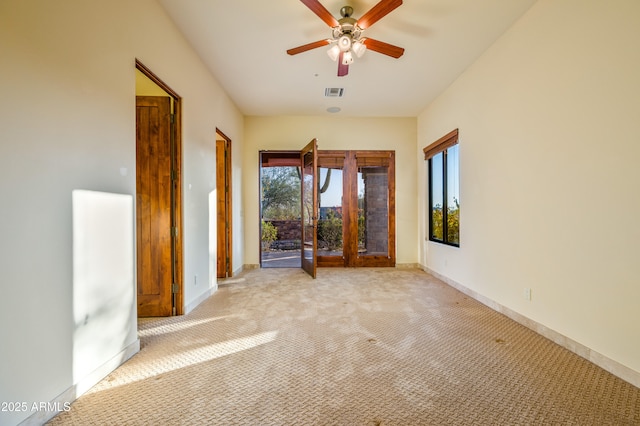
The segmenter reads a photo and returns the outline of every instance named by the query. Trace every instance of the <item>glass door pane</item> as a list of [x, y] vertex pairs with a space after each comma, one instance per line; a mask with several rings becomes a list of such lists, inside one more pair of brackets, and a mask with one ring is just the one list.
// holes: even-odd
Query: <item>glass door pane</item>
[[319, 215], [317, 232], [318, 244], [318, 256], [343, 256], [343, 172], [341, 167], [318, 167], [319, 179], [319, 192], [318, 196], [319, 208]]
[[358, 224], [358, 256], [387, 256], [389, 251], [389, 202], [388, 171], [387, 167], [358, 167], [358, 214], [357, 218]]

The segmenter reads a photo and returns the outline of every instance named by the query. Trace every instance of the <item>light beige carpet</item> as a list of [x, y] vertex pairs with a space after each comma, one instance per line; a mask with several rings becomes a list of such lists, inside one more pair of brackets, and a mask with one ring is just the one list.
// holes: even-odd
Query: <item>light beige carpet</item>
[[297, 269], [263, 269], [249, 271], [225, 286], [187, 316], [140, 320], [141, 352], [72, 404], [72, 410], [53, 419], [51, 425], [625, 425], [640, 424], [640, 390], [418, 270], [383, 268], [357, 269], [319, 269], [317, 281]]

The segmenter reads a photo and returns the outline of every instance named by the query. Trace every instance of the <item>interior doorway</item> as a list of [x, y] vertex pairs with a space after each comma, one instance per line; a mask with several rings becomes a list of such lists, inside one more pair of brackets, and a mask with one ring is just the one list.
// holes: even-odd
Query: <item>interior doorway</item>
[[224, 278], [231, 277], [233, 273], [232, 266], [232, 229], [231, 170], [231, 140], [220, 130], [216, 128], [216, 187], [217, 227], [217, 278]]
[[181, 109], [181, 98], [140, 62], [136, 60], [136, 244], [137, 308], [139, 317], [181, 315], [183, 311], [182, 261], [182, 246], [181, 141], [180, 137]]

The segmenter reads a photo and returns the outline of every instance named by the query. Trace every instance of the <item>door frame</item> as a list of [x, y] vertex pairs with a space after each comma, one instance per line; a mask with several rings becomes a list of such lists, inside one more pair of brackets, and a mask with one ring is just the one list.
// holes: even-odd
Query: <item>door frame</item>
[[147, 67], [136, 58], [135, 67], [170, 96], [173, 101], [173, 116], [170, 136], [173, 140], [172, 177], [173, 206], [171, 223], [174, 229], [172, 233], [172, 281], [174, 285], [172, 289], [172, 315], [183, 315], [184, 311], [183, 260], [183, 210], [182, 187], [182, 133], [181, 128], [182, 118], [182, 98]]
[[[220, 129], [216, 127], [216, 187], [217, 195], [216, 199], [218, 208], [222, 203], [224, 210], [224, 215], [223, 219], [224, 227], [223, 231], [224, 239], [220, 240], [220, 213], [218, 210], [217, 219], [217, 265], [221, 264], [220, 263], [221, 248], [224, 255], [224, 277], [219, 270], [216, 272], [217, 278], [233, 277], [232, 257], [233, 253], [232, 238], [232, 183], [231, 179], [232, 175], [231, 171], [232, 159], [231, 139], [223, 133]], [[220, 204], [220, 183], [217, 179], [222, 176], [224, 188], [224, 199]], [[223, 152], [224, 159], [218, 159], [218, 143], [220, 142], [224, 145]], [[219, 174], [218, 168], [222, 164], [224, 168], [224, 174]]]

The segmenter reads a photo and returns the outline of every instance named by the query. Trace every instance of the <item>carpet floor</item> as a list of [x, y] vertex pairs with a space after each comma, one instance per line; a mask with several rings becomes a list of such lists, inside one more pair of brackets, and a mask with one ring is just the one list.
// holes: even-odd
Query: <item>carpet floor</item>
[[298, 269], [252, 269], [222, 284], [217, 292], [186, 316], [139, 320], [140, 352], [72, 404], [72, 408], [49, 421], [51, 425], [593, 425], [640, 425], [640, 390], [534, 332], [483, 305], [420, 270], [387, 268], [322, 269], [315, 281]]

